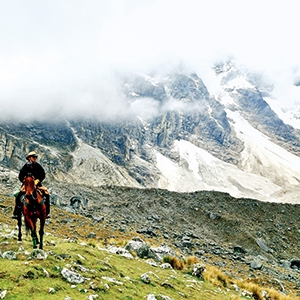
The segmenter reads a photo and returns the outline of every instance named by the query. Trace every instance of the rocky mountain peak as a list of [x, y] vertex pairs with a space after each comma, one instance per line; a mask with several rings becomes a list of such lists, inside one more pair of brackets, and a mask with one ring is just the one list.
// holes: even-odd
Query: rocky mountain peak
[[[70, 183], [74, 182], [96, 186], [111, 184], [123, 186], [161, 188], [177, 191], [188, 192], [204, 189], [228, 192], [234, 196], [253, 197], [262, 200], [269, 200], [281, 190], [292, 190], [297, 188], [299, 171], [294, 167], [298, 164], [300, 140], [299, 131], [291, 126], [284, 123], [272, 109], [265, 94], [255, 82], [260, 78], [239, 67], [233, 61], [215, 66], [216, 76], [220, 79], [220, 95], [211, 95], [203, 80], [195, 73], [174, 72], [165, 76], [133, 75], [123, 78], [123, 95], [129, 108], [134, 106], [138, 102], [142, 109], [130, 114], [130, 118], [125, 115], [112, 122], [85, 118], [64, 120], [58, 123], [29, 122], [20, 124], [7, 122], [0, 125], [1, 144], [0, 153], [0, 163], [5, 173], [9, 171], [17, 172], [24, 162], [25, 153], [31, 150], [40, 152], [40, 160], [47, 170], [48, 178], [53, 182], [61, 180]], [[148, 112], [151, 105], [151, 114], [139, 115], [139, 111]], [[272, 148], [280, 149], [280, 154], [274, 152]]]

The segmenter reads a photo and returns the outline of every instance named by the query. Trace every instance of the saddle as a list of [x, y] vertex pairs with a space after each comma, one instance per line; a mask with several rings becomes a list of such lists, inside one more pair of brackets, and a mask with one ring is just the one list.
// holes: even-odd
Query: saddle
[[45, 186], [37, 186], [37, 189], [40, 191], [42, 191], [42, 193], [50, 195], [48, 194], [50, 194], [48, 190]]
[[[45, 186], [37, 186], [37, 190], [41, 193], [41, 195], [45, 194], [49, 195], [50, 194], [48, 190]], [[25, 187], [23, 184], [20, 189], [21, 192], [24, 193], [25, 193]]]

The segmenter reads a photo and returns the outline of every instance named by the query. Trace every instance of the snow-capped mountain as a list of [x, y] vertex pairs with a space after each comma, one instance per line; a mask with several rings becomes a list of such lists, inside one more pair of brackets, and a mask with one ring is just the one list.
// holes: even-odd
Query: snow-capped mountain
[[[40, 155], [40, 162], [46, 167], [48, 184], [54, 186], [56, 181], [89, 185], [89, 186], [110, 185], [157, 188], [181, 192], [190, 192], [200, 190], [213, 190], [227, 192], [236, 197], [243, 197], [269, 201], [300, 203], [297, 196], [299, 188], [300, 168], [300, 131], [295, 127], [291, 126], [293, 118], [272, 106], [272, 87], [262, 83], [259, 78], [248, 71], [239, 69], [232, 63], [215, 66], [217, 93], [211, 93], [198, 75], [175, 72], [166, 76], [130, 75], [122, 81], [123, 95], [131, 114], [124, 114], [117, 120], [74, 119], [64, 120], [58, 123], [41, 122], [13, 123], [2, 123], [0, 127], [0, 172], [1, 188], [7, 192], [17, 185], [16, 174], [24, 162], [25, 153], [30, 150], [36, 150]], [[284, 115], [290, 122], [283, 122]]]

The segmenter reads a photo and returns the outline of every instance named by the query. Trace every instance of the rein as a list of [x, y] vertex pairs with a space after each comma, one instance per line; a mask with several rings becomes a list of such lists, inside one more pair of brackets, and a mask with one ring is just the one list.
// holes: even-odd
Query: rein
[[[24, 181], [25, 189], [25, 196], [28, 200], [28, 202], [25, 201], [25, 205], [27, 206], [31, 204], [31, 205], [35, 203], [40, 205], [44, 204], [45, 201], [40, 190], [35, 186], [34, 182], [34, 178], [30, 176], [32, 180], [33, 181], [28, 181], [28, 180], [26, 177]], [[26, 188], [26, 180], [29, 187], [32, 190], [30, 194], [28, 192], [27, 194], [28, 188], [27, 186]], [[38, 198], [38, 194], [41, 198], [41, 200], [39, 203]]]

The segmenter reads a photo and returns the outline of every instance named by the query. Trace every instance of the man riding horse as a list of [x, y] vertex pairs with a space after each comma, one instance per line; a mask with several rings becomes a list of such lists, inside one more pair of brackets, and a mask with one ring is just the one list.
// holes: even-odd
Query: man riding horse
[[[28, 161], [21, 169], [18, 177], [21, 182], [23, 183], [23, 181], [26, 176], [26, 175], [30, 174], [34, 177], [35, 181], [35, 185], [36, 185], [38, 189], [42, 190], [45, 197], [46, 213], [46, 218], [50, 218], [50, 196], [48, 190], [43, 185], [42, 187], [42, 182], [45, 178], [46, 175], [44, 170], [42, 166], [36, 161], [38, 157], [37, 153], [33, 151], [27, 154], [26, 158]], [[25, 193], [23, 185], [22, 186], [19, 192], [16, 197], [15, 202], [15, 206], [12, 218], [17, 219], [19, 214], [22, 212], [22, 207], [21, 198]]]

